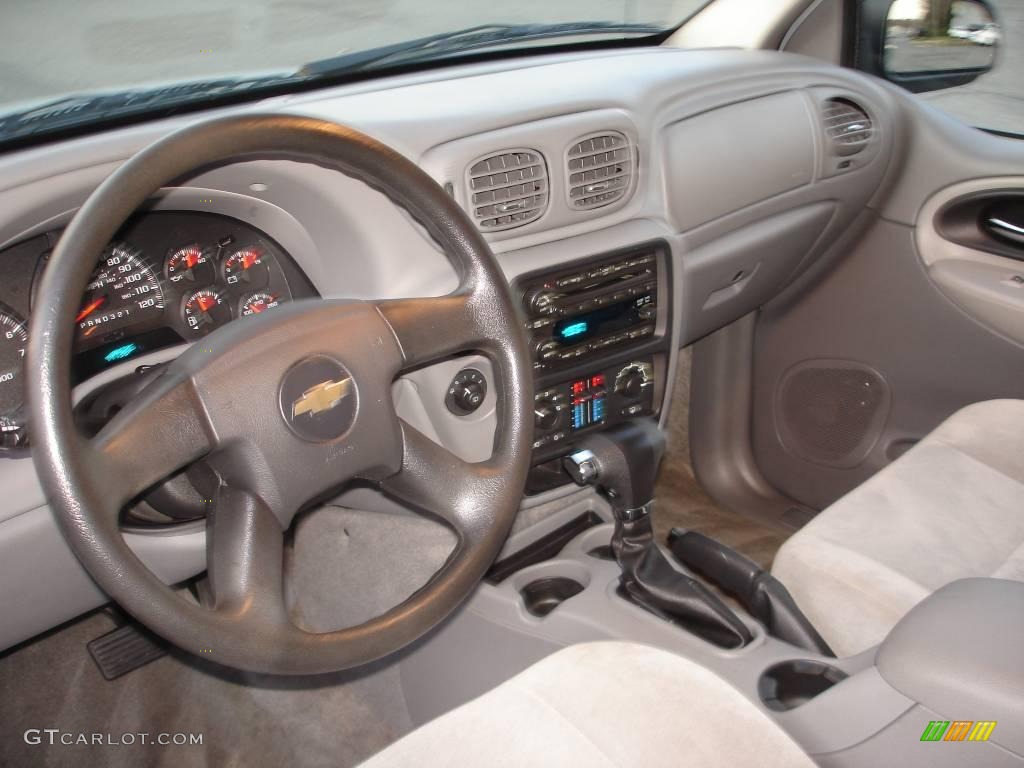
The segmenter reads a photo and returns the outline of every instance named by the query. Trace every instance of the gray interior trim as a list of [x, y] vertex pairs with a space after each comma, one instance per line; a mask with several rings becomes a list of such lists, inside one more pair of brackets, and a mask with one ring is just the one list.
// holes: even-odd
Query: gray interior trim
[[690, 421], [690, 452], [695, 473], [708, 494], [723, 506], [778, 524], [782, 514], [794, 504], [777, 491], [763, 476], [753, 455], [750, 427], [753, 344], [756, 315], [750, 314], [694, 344], [693, 351]]
[[885, 681], [875, 666], [871, 666], [851, 676], [797, 708], [777, 715], [777, 720], [806, 751], [813, 755], [841, 751], [873, 737], [914, 706], [916, 702], [902, 694]]
[[1000, 721], [990, 740], [1024, 757], [1024, 669], [1021, 664], [1021, 639], [1024, 634], [1024, 583], [1001, 579], [973, 578], [956, 581], [936, 591], [913, 608], [893, 629], [879, 648], [877, 657], [878, 671], [887, 682], [902, 693], [949, 720], [979, 719]]
[[1002, 176], [970, 180], [946, 187], [928, 199], [920, 211], [915, 228], [915, 245], [930, 277], [943, 294], [966, 313], [994, 331], [1019, 344], [1024, 345], [1024, 284], [1011, 278], [1024, 275], [1024, 262], [953, 242], [942, 235], [936, 221], [942, 209], [957, 199], [981, 192], [1024, 189], [1024, 176]]

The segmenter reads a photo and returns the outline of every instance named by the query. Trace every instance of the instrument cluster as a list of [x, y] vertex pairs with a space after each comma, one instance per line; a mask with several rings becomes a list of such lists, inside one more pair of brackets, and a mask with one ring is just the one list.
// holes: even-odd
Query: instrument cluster
[[[77, 315], [73, 370], [76, 383], [103, 369], [157, 349], [199, 339], [227, 323], [267, 311], [295, 298], [315, 295], [315, 291], [292, 260], [268, 235], [243, 222], [226, 216], [196, 212], [150, 212], [133, 218], [106, 248], [91, 275]], [[52, 249], [62, 233], [58, 231], [25, 243], [0, 252], [0, 267], [6, 279], [0, 289], [0, 447], [10, 447], [24, 440], [24, 358], [29, 332], [28, 318]]]

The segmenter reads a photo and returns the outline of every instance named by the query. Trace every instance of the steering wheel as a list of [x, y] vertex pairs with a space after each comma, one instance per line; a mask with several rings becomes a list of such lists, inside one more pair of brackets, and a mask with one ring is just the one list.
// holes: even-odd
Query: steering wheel
[[[522, 497], [530, 455], [532, 392], [531, 366], [506, 281], [488, 245], [458, 205], [417, 165], [359, 131], [315, 119], [276, 115], [245, 115], [208, 121], [171, 134], [129, 159], [96, 189], [69, 224], [50, 259], [32, 316], [27, 361], [34, 459], [42, 483], [71, 548], [97, 584], [136, 619], [179, 647], [230, 667], [263, 673], [304, 674], [343, 670], [383, 657], [414, 641], [446, 617], [477, 585], [507, 536]], [[442, 247], [459, 276], [459, 288], [444, 297], [361, 301], [328, 299], [295, 302], [223, 327], [185, 351], [91, 440], [79, 433], [72, 418], [71, 361], [76, 310], [99, 255], [130, 215], [164, 185], [210, 165], [256, 158], [286, 159], [334, 168], [384, 193], [413, 216]], [[459, 535], [457, 548], [430, 582], [392, 610], [357, 627], [312, 634], [291, 622], [284, 595], [284, 536], [299, 509], [358, 477], [444, 520]], [[207, 567], [213, 599], [207, 608], [179, 597], [141, 563], [122, 538], [118, 523], [123, 507], [163, 479], [203, 458], [221, 481], [207, 524]], [[395, 414], [390, 387], [399, 372], [464, 351], [477, 351], [491, 359], [496, 377], [497, 429], [492, 459], [471, 465], [431, 441]]]

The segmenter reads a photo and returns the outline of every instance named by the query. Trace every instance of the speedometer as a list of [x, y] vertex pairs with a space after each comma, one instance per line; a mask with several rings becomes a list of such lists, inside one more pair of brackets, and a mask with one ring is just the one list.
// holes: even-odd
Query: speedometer
[[152, 266], [142, 258], [141, 252], [125, 244], [115, 244], [109, 247], [90, 279], [81, 309], [76, 317], [78, 346], [89, 346], [123, 334], [115, 333], [131, 326], [145, 325], [164, 314], [164, 297], [160, 282]]

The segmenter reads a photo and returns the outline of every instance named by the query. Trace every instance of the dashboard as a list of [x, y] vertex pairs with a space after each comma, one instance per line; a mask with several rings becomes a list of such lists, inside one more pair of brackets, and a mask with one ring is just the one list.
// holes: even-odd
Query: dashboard
[[[866, 211], [900, 157], [900, 105], [891, 91], [864, 76], [799, 56], [755, 51], [632, 49], [542, 56], [413, 73], [138, 124], [0, 156], [0, 417], [8, 443], [16, 437], [22, 448], [0, 454], [0, 604], [5, 611], [0, 651], [106, 601], [65, 544], [34, 470], [22, 425], [21, 351], [31, 327], [32, 297], [60, 231], [96, 187], [127, 158], [172, 131], [208, 117], [254, 111], [303, 115], [354, 126], [418, 163], [461, 205], [488, 241], [512, 288], [535, 360], [534, 470], [524, 508], [538, 508], [568, 492], [558, 461], [580, 437], [629, 418], [665, 419], [681, 349], [775, 299], [825, 258], [826, 251]], [[104, 400], [111, 386], [175, 357], [183, 346], [226, 324], [304, 297], [372, 299], [443, 295], [459, 284], [454, 269], [429, 234], [383, 194], [335, 170], [268, 156], [202, 170], [155, 195], [97, 259], [98, 263], [80, 307], [73, 365], [75, 408]], [[469, 354], [409, 372], [393, 383], [392, 398], [399, 416], [467, 462], [486, 460], [493, 450], [499, 388], [487, 357]], [[187, 512], [154, 531], [125, 527], [125, 539], [152, 571], [172, 584], [205, 570], [204, 522]], [[843, 144], [832, 132], [850, 104], [872, 125], [864, 146]], [[394, 511], [394, 502], [357, 487], [336, 501], [360, 509]]]
[[[130, 221], [104, 251], [92, 273], [77, 316], [72, 371], [76, 383], [143, 354], [197, 340], [229, 322], [267, 311], [294, 299], [316, 295], [311, 284], [292, 259], [269, 235], [242, 221], [218, 214], [168, 211], [140, 214]], [[0, 414], [0, 447], [22, 447], [27, 442], [24, 413], [23, 365], [33, 301], [61, 231], [54, 230], [0, 251]]]

